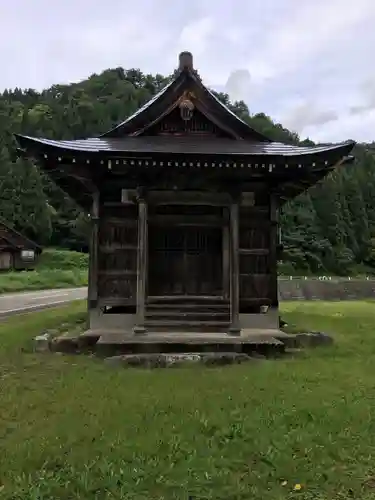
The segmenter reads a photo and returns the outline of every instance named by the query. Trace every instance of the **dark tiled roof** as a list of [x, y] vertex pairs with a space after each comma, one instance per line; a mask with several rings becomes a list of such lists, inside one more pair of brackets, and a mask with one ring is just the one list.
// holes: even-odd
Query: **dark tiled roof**
[[0, 220], [0, 236], [5, 240], [12, 246], [16, 248], [25, 248], [30, 249], [41, 252], [42, 251], [42, 247], [14, 229], [5, 223], [4, 221]]
[[174, 84], [175, 80], [172, 80], [148, 101], [135, 112], [126, 119], [113, 128], [107, 132], [101, 135], [101, 137], [110, 137], [113, 131], [123, 128], [126, 125], [130, 123], [141, 114], [148, 109], [152, 107], [152, 105], [162, 97], [170, 88]]
[[225, 105], [203, 84], [196, 71], [185, 68], [184, 70], [176, 72], [175, 76], [165, 87], [133, 114], [113, 128], [99, 137], [112, 138], [128, 135], [135, 135], [150, 124], [159, 120], [169, 108], [175, 104], [177, 99], [186, 91], [199, 94], [210, 115], [216, 116], [217, 121], [231, 130], [236, 135], [245, 139], [252, 139], [261, 142], [270, 142], [270, 139], [254, 129], [234, 113]]
[[165, 137], [161, 136], [149, 137], [144, 136], [134, 137], [128, 137], [121, 139], [99, 137], [79, 140], [54, 140], [17, 135], [21, 148], [34, 146], [36, 148], [53, 149], [68, 153], [82, 152], [87, 153], [110, 153], [114, 154], [135, 153], [154, 153], [224, 155], [236, 155], [293, 157], [313, 155], [322, 155], [326, 153], [335, 151], [344, 156], [348, 155], [354, 146], [354, 141], [348, 141], [333, 145], [315, 146], [295, 146], [278, 142], [262, 143], [256, 143], [242, 140], [220, 139], [207, 140], [200, 137]]

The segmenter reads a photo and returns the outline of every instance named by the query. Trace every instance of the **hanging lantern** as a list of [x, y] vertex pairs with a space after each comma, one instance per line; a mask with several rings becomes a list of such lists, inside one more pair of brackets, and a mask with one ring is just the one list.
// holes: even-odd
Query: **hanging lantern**
[[192, 118], [194, 109], [194, 105], [192, 101], [188, 99], [185, 99], [180, 102], [179, 108], [180, 106], [180, 113], [181, 117], [184, 121], [188, 121]]

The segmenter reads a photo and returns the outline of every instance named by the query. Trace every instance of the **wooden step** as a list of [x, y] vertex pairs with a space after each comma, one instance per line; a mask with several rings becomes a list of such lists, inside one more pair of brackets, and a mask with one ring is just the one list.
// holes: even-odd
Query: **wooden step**
[[[193, 321], [186, 320], [184, 321], [183, 319], [179, 320], [173, 320], [175, 319], [168, 320], [154, 319], [156, 320], [152, 320], [152, 324], [159, 325], [164, 324], [168, 326], [177, 326], [183, 324], [190, 324], [193, 326], [198, 326], [203, 325], [212, 326], [225, 324], [229, 324], [229, 321], [213, 321], [207, 320], [199, 321], [201, 320]], [[151, 323], [151, 321], [147, 319], [147, 323]]]
[[146, 329], [152, 332], [169, 332], [173, 331], [184, 332], [221, 332], [229, 330], [230, 323], [228, 320], [224, 321], [195, 320], [173, 319], [154, 319], [146, 318], [145, 325]]
[[203, 314], [203, 315], [230, 314], [230, 310], [229, 306], [216, 304], [208, 305], [184, 304], [147, 304], [146, 307], [146, 315], [147, 313], [158, 315], [159, 313], [163, 314], [178, 315]]
[[211, 309], [222, 308], [229, 309], [229, 303], [223, 302], [209, 302], [205, 303], [199, 302], [186, 302], [188, 303], [180, 302], [146, 302], [146, 307], [155, 309], [162, 308], [167, 308], [174, 309], [179, 308], [190, 309], [194, 309], [195, 307]]
[[173, 295], [171, 296], [148, 296], [146, 300], [146, 304], [180, 304], [178, 303], [185, 304], [229, 304], [229, 300], [224, 298], [221, 296], [205, 296], [197, 295], [199, 296], [187, 295]]
[[187, 319], [187, 320], [194, 319], [194, 317], [199, 316], [203, 321], [211, 318], [216, 319], [224, 318], [228, 318], [230, 314], [229, 310], [217, 311], [209, 311], [185, 310], [177, 309], [171, 310], [160, 309], [154, 310], [146, 309], [146, 317], [152, 317], [159, 318], [167, 316], [168, 318]]
[[147, 321], [160, 320], [175, 321], [184, 322], [188, 323], [192, 321], [199, 322], [215, 321], [219, 321], [230, 322], [230, 313], [227, 311], [216, 312], [214, 313], [210, 312], [188, 311], [190, 312], [176, 311], [163, 311], [159, 310], [157, 311], [146, 311], [145, 317]]

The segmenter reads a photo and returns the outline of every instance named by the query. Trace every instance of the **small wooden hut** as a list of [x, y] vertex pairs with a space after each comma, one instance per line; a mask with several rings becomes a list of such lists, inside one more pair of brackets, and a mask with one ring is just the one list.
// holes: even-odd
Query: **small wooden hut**
[[17, 271], [34, 269], [42, 250], [40, 246], [12, 228], [4, 222], [0, 220], [0, 271], [18, 270]]
[[215, 333], [219, 336], [246, 336], [249, 330], [278, 330], [277, 252], [278, 244], [278, 212], [282, 204], [298, 195], [323, 178], [335, 168], [351, 160], [352, 141], [334, 145], [303, 147], [275, 142], [253, 129], [224, 106], [204, 84], [194, 68], [192, 54], [185, 52], [180, 54], [178, 72], [165, 88], [132, 116], [99, 137], [74, 140], [55, 140], [17, 135], [21, 152], [34, 158], [51, 177], [91, 215], [92, 225], [88, 302], [90, 331], [104, 337], [110, 333], [124, 339], [132, 339], [139, 333], [138, 342], [148, 342], [155, 332], [164, 332], [168, 337], [183, 338], [186, 332]]

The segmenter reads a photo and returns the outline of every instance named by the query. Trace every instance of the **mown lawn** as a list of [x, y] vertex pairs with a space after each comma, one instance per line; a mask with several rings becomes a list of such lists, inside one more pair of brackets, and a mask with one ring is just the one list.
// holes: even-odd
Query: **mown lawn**
[[40, 259], [34, 271], [9, 272], [0, 272], [0, 294], [7, 293], [58, 288], [65, 288], [86, 286], [88, 281], [88, 254], [73, 251], [58, 249], [46, 248], [41, 255]]
[[309, 328], [334, 333], [337, 345], [308, 352], [305, 356], [274, 361], [259, 361], [243, 365], [218, 368], [193, 367], [154, 371], [110, 368], [100, 361], [88, 358], [22, 352], [34, 335], [46, 328], [54, 328], [62, 322], [75, 322], [83, 318], [85, 304], [77, 303], [55, 311], [51, 310], [11, 319], [0, 325], [0, 498], [16, 500], [89, 499], [214, 499], [273, 500], [293, 498], [326, 500], [375, 498], [375, 303], [357, 302], [325, 303], [286, 303], [283, 316], [288, 322]]
[[88, 276], [87, 270], [77, 269], [68, 270], [60, 269], [40, 269], [42, 270], [15, 272], [0, 273], [0, 294], [24, 291], [64, 288], [87, 286]]

